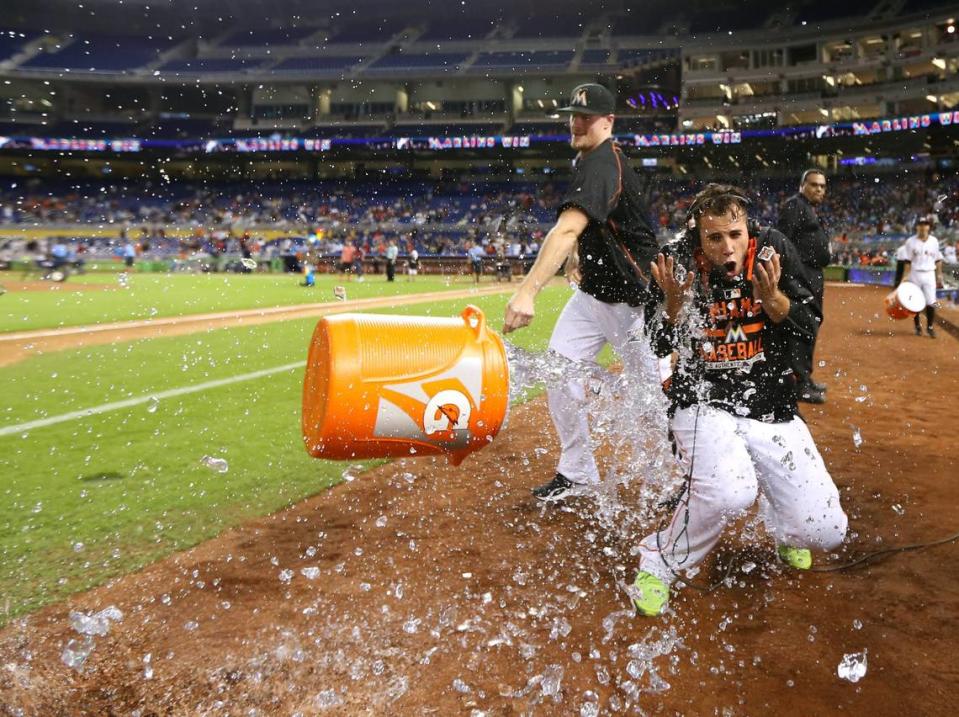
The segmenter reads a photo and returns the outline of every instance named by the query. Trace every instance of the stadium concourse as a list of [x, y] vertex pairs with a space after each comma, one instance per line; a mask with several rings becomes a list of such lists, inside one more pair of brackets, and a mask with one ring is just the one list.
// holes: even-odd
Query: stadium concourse
[[[544, 511], [531, 504], [528, 491], [551, 469], [556, 450], [542, 398], [514, 407], [508, 430], [493, 445], [454, 469], [441, 460], [400, 460], [357, 475], [324, 493], [100, 587], [11, 622], [0, 633], [0, 702], [9, 714], [549, 714], [647, 713], [716, 714], [950, 714], [958, 676], [948, 656], [959, 638], [959, 571], [954, 544], [895, 554], [846, 568], [864, 553], [942, 538], [957, 529], [957, 455], [941, 446], [942, 429], [953, 425], [959, 371], [955, 338], [927, 341], [882, 315], [883, 289], [830, 284], [821, 344], [822, 373], [829, 376], [831, 401], [802, 410], [838, 484], [851, 519], [851, 537], [837, 553], [816, 558], [823, 572], [792, 573], [772, 560], [772, 544], [757, 527], [744, 542], [730, 537], [699, 578], [726, 582], [710, 594], [683, 588], [668, 616], [652, 622], [636, 619], [619, 584], [628, 576], [641, 524], [658, 516], [597, 512], [591, 502]], [[66, 669], [61, 659], [77, 646], [78, 619], [101, 614], [81, 670]], [[836, 677], [845, 655], [855, 655], [867, 672], [856, 685]], [[600, 458], [609, 466], [618, 459], [608, 442]], [[620, 489], [628, 506], [639, 481]]]

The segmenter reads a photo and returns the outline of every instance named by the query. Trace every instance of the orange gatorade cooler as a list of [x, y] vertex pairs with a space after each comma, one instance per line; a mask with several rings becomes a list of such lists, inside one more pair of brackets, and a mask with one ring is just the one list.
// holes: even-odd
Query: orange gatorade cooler
[[886, 314], [893, 319], [903, 319], [911, 317], [923, 310], [926, 305], [925, 299], [921, 289], [918, 285], [904, 280], [900, 285], [885, 297], [884, 301]]
[[313, 457], [337, 460], [447, 454], [452, 465], [457, 465], [469, 454], [489, 444], [505, 423], [508, 411], [509, 373], [503, 339], [487, 328], [483, 311], [469, 305], [458, 318], [417, 317], [346, 313], [322, 318], [314, 331], [304, 380], [302, 430], [307, 449]]

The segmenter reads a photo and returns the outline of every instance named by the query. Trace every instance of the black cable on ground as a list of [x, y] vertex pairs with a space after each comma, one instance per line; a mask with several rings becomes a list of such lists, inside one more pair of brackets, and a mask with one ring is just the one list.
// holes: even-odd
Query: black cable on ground
[[916, 550], [945, 544], [959, 540], [959, 532], [958, 532], [944, 538], [937, 540], [892, 547], [870, 552], [851, 562], [834, 566], [812, 567], [808, 569], [812, 572], [834, 572], [846, 570], [878, 557], [885, 555]]

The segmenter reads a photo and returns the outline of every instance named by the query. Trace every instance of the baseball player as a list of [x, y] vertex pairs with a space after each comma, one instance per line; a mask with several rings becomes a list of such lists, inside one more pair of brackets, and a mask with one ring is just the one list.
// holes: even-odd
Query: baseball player
[[810, 548], [830, 549], [842, 542], [847, 526], [838, 493], [805, 423], [799, 416], [791, 372], [791, 344], [812, 341], [821, 311], [796, 248], [777, 231], [747, 224], [747, 200], [739, 188], [712, 183], [696, 196], [688, 215], [690, 229], [650, 265], [657, 287], [647, 311], [660, 356], [676, 350], [680, 358], [667, 390], [671, 405], [670, 432], [687, 478], [671, 521], [640, 542], [640, 566], [630, 593], [635, 607], [643, 615], [658, 615], [667, 605], [670, 584], [682, 570], [693, 568], [703, 560], [721, 536], [725, 526], [743, 514], [762, 493], [765, 498], [763, 520], [777, 541], [780, 559], [797, 569], [811, 566]]
[[418, 273], [420, 264], [419, 253], [414, 247], [409, 253], [407, 261], [407, 281], [413, 281]]
[[[926, 302], [927, 335], [933, 339], [937, 336], [934, 328], [935, 318], [936, 289], [944, 287], [942, 271], [943, 259], [937, 238], [930, 234], [932, 221], [927, 217], [921, 217], [916, 223], [916, 233], [904, 243], [906, 259], [909, 263], [909, 273], [907, 280], [917, 285], [922, 289]], [[922, 334], [919, 314], [914, 317], [915, 332], [918, 337]]]
[[[572, 361], [594, 362], [602, 347], [610, 342], [624, 362], [627, 375], [658, 375], [652, 352], [641, 350], [638, 335], [644, 328], [642, 306], [648, 295], [639, 267], [645, 267], [658, 251], [639, 180], [612, 139], [615, 105], [614, 96], [600, 84], [583, 84], [574, 89], [569, 106], [559, 110], [569, 115], [570, 145], [578, 152], [574, 165], [574, 175], [558, 211], [558, 220], [547, 235], [531, 269], [505, 308], [504, 334], [525, 326], [533, 320], [535, 297], [573, 253], [579, 260], [567, 263], [567, 277], [578, 284], [555, 325], [549, 345], [550, 350]], [[600, 481], [585, 413], [585, 387], [581, 381], [570, 381], [561, 387], [548, 389], [548, 406], [562, 449], [555, 477], [532, 491], [537, 500], [552, 501], [575, 495]]]

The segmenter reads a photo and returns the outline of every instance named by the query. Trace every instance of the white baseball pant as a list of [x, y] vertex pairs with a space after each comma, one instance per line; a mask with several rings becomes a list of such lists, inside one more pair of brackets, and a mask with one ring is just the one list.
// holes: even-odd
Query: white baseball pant
[[[639, 340], [643, 331], [643, 310], [624, 303], [605, 303], [582, 291], [575, 290], [562, 312], [554, 328], [549, 345], [549, 349], [571, 360], [593, 362], [606, 343], [611, 344], [623, 362], [625, 372], [633, 376], [652, 376], [658, 379], [658, 364], [647, 343]], [[560, 441], [561, 453], [557, 471], [574, 483], [593, 484], [600, 482], [599, 473], [594, 454], [585, 407], [585, 384], [581, 381], [570, 381], [560, 387], [547, 389], [549, 411]]]
[[740, 417], [705, 405], [676, 410], [671, 426], [681, 461], [689, 476], [686, 490], [668, 525], [640, 543], [640, 568], [670, 584], [678, 572], [697, 566], [718, 541], [726, 525], [740, 517], [754, 504], [760, 491], [764, 497], [762, 517], [767, 528], [778, 543], [795, 547], [828, 550], [839, 546], [847, 531], [847, 518], [841, 507], [839, 495], [805, 423], [797, 416], [787, 423], [768, 423]]
[[920, 287], [926, 300], [927, 306], [932, 306], [937, 302], [936, 289], [936, 274], [935, 270], [912, 270], [906, 280]]

